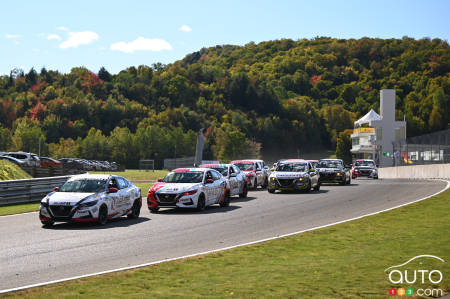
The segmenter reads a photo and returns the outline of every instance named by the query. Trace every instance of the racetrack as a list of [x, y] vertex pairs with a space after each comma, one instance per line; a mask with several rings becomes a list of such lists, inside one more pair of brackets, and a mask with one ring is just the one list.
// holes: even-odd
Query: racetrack
[[233, 198], [229, 208], [209, 207], [203, 212], [169, 209], [163, 210], [158, 214], [150, 214], [144, 204], [139, 220], [129, 220], [125, 217], [109, 222], [106, 226], [65, 224], [56, 224], [53, 228], [47, 229], [42, 228], [37, 213], [0, 217], [0, 290], [76, 276], [202, 252], [266, 238], [328, 224], [390, 208], [428, 196], [443, 189], [447, 183], [439, 181], [374, 180], [353, 180], [350, 186], [324, 185], [319, 193], [313, 192], [309, 194], [270, 194], [266, 191], [251, 191], [247, 199]]

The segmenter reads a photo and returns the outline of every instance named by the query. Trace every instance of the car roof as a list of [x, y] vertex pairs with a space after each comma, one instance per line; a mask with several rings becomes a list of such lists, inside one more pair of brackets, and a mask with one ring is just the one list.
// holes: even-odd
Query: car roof
[[76, 175], [72, 176], [69, 180], [82, 179], [84, 178], [89, 179], [105, 179], [105, 180], [109, 179], [112, 175], [106, 174], [79, 174], [81, 175]]
[[181, 168], [173, 169], [172, 172], [197, 172], [201, 171], [203, 172], [207, 170], [209, 170], [209, 168], [199, 167], [195, 168]]
[[203, 168], [219, 167], [228, 167], [232, 165], [230, 164], [225, 164], [219, 163], [221, 164], [214, 163], [216, 164], [202, 164], [198, 167]]
[[230, 162], [233, 164], [236, 163], [256, 163], [256, 161], [254, 160], [235, 160]]
[[342, 159], [321, 159], [318, 161], [342, 161]]
[[307, 162], [306, 160], [302, 159], [286, 159], [282, 161], [279, 162]]
[[374, 162], [374, 160], [368, 159], [359, 159], [355, 160], [355, 162], [359, 162], [368, 161]]

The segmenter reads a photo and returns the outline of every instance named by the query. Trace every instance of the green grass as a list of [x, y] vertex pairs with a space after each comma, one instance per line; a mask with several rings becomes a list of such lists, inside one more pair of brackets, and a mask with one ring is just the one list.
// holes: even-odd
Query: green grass
[[15, 214], [17, 214], [29, 212], [38, 211], [40, 206], [40, 203], [26, 203], [24, 204], [20, 204], [4, 206], [0, 206], [0, 216]]
[[4, 160], [0, 160], [0, 181], [8, 180], [23, 179], [27, 179], [32, 177], [18, 166], [8, 161]]
[[[444, 275], [444, 280], [436, 286], [448, 292], [450, 287], [450, 212], [450, 189], [434, 198], [391, 211], [335, 226], [259, 244], [143, 268], [70, 281], [8, 294], [7, 297], [46, 298], [163, 298], [171, 297], [188, 298], [206, 297], [211, 298], [390, 298], [387, 291], [392, 287], [400, 287], [389, 283], [384, 268], [402, 263], [417, 255], [424, 254], [437, 255], [448, 262], [435, 265]], [[412, 289], [416, 290], [419, 285], [415, 285]]]
[[[113, 172], [113, 174], [119, 175], [124, 177], [132, 181], [140, 181], [157, 180], [158, 178], [162, 178], [170, 171], [166, 170], [163, 170], [147, 171], [132, 169], [128, 169], [122, 172]], [[94, 171], [90, 171], [89, 173], [93, 174], [97, 174], [112, 173], [110, 172]]]

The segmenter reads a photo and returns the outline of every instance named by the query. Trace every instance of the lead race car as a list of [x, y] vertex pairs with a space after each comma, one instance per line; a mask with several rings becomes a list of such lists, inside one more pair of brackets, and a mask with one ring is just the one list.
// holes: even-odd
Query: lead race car
[[150, 212], [155, 213], [162, 207], [194, 208], [201, 211], [206, 207], [214, 204], [218, 204], [222, 207], [229, 206], [230, 198], [230, 189], [225, 178], [218, 171], [207, 168], [178, 168], [166, 175], [163, 179], [159, 179], [157, 183], [149, 189], [147, 197], [147, 204]]
[[318, 173], [309, 162], [301, 159], [287, 159], [277, 163], [277, 166], [270, 176], [269, 181], [268, 192], [273, 194], [276, 190], [289, 191], [299, 191], [303, 190], [309, 193], [312, 187], [316, 191], [320, 191], [320, 182]]
[[93, 175], [86, 174], [74, 176], [71, 178], [60, 187], [55, 187], [55, 191], [50, 193], [42, 199], [39, 214], [39, 218], [44, 226], [50, 226], [57, 222], [96, 222], [102, 225], [106, 223], [108, 219], [120, 217], [126, 215], [130, 218], [135, 218], [139, 217], [142, 203], [141, 193], [140, 189], [124, 178], [120, 176], [110, 175]]
[[229, 194], [231, 197], [237, 195], [242, 198], [247, 198], [248, 189], [246, 179], [246, 175], [236, 166], [232, 164], [204, 164], [199, 167], [213, 169], [221, 173], [228, 182], [230, 191]]
[[352, 170], [352, 178], [355, 179], [358, 177], [367, 177], [369, 178], [378, 179], [378, 168], [377, 168], [375, 163], [373, 160], [365, 159], [358, 159], [360, 160], [355, 160]]

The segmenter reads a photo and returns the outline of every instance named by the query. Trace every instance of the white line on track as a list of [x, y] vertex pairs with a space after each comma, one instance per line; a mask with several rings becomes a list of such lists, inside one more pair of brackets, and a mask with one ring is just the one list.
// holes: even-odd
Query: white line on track
[[[272, 237], [254, 241], [230, 246], [226, 247], [178, 257], [172, 258], [146, 263], [98, 272], [61, 279], [28, 285], [15, 288], [0, 290], [0, 294], [10, 292], [22, 290], [30, 288], [42, 286], [83, 278], [105, 274], [121, 271], [145, 267], [162, 263], [172, 261], [218, 252], [240, 247], [261, 243], [307, 232], [347, 222], [382, 213], [418, 202], [422, 201], [437, 195], [445, 191], [450, 188], [450, 181], [444, 180], [439, 180], [447, 183], [446, 187], [440, 191], [426, 197], [379, 211], [340, 221], [303, 230]], [[7, 215], [11, 217], [16, 215]], [[17, 215], [23, 215], [22, 213]]]

